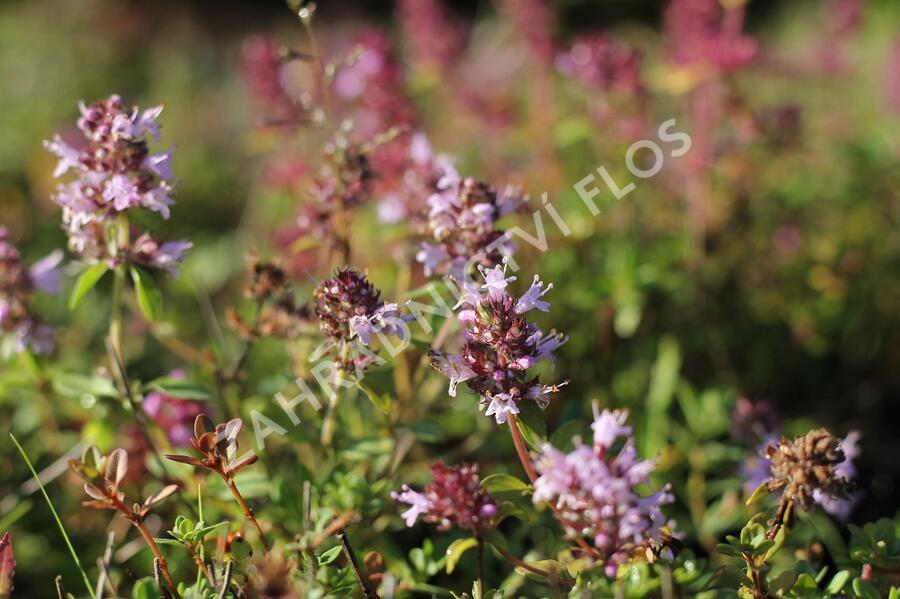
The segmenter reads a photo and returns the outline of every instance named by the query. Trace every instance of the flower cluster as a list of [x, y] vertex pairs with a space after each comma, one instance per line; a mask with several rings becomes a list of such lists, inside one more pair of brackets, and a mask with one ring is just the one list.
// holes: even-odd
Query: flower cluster
[[55, 293], [59, 290], [60, 278], [56, 268], [62, 257], [61, 251], [55, 251], [29, 268], [25, 265], [19, 250], [9, 241], [7, 228], [0, 226], [0, 335], [11, 335], [14, 340], [14, 349], [18, 352], [28, 348], [35, 353], [44, 354], [52, 351], [54, 334], [52, 328], [42, 323], [31, 309], [31, 299], [35, 289], [48, 293]]
[[[823, 431], [815, 431], [802, 438], [808, 440], [798, 445], [799, 438], [794, 441], [795, 446], [780, 436], [781, 422], [771, 402], [740, 398], [732, 413], [732, 435], [754, 449], [747, 456], [740, 467], [746, 493], [751, 494], [763, 483], [770, 490], [780, 490], [781, 483], [788, 487], [788, 481], [782, 477], [779, 483], [773, 483], [773, 455], [784, 453], [779, 459], [779, 477], [790, 471], [800, 472], [794, 468], [786, 468], [787, 460], [805, 461], [807, 465], [820, 458], [807, 458], [802, 455], [811, 456], [813, 448], [811, 435], [815, 435], [821, 443], [825, 443], [819, 436]], [[834, 467], [834, 474], [840, 479], [851, 481], [856, 475], [854, 460], [858, 455], [860, 434], [854, 430], [838, 442], [837, 449], [842, 456]], [[843, 493], [832, 494], [823, 489], [813, 488], [808, 495], [827, 512], [843, 520], [848, 517], [856, 499], [855, 494]], [[822, 469], [812, 469], [820, 474]]]
[[[403, 338], [405, 334], [405, 320], [400, 314], [398, 305], [394, 303], [384, 303], [381, 299], [380, 291], [371, 284], [363, 274], [348, 268], [342, 268], [337, 271], [333, 277], [321, 282], [316, 288], [313, 295], [314, 309], [322, 333], [334, 344], [341, 344], [358, 338], [365, 346], [370, 344], [372, 335], [389, 335]], [[347, 369], [363, 366], [358, 360], [346, 360], [342, 359], [341, 366]], [[366, 361], [371, 360], [370, 356], [361, 358]]]
[[427, 199], [439, 191], [438, 184], [444, 173], [452, 169], [452, 162], [449, 156], [434, 153], [427, 137], [422, 132], [416, 132], [384, 146], [373, 156], [386, 191], [380, 195], [378, 206], [378, 216], [384, 222], [392, 223], [406, 221], [412, 229], [424, 228], [428, 210]]
[[311, 320], [309, 305], [298, 303], [289, 287], [288, 276], [282, 268], [271, 262], [262, 262], [256, 252], [250, 252], [247, 257], [247, 263], [250, 279], [244, 290], [245, 296], [252, 300], [257, 307], [255, 323], [248, 323], [234, 312], [228, 314], [229, 323], [237, 329], [243, 339], [252, 340], [262, 337], [275, 337], [287, 339], [295, 338]]
[[286, 91], [284, 84], [284, 69], [286, 54], [274, 40], [260, 36], [254, 36], [245, 40], [242, 49], [242, 74], [252, 99], [266, 115], [267, 119], [277, 123], [289, 124], [297, 122], [303, 113], [302, 109]]
[[766, 455], [770, 462], [770, 476], [765, 486], [769, 492], [782, 491], [782, 503], [793, 504], [804, 510], [810, 510], [818, 498], [825, 497], [843, 500], [848, 500], [851, 483], [844, 475], [852, 472], [845, 467], [838, 469], [845, 462], [847, 457], [841, 447], [843, 442], [824, 429], [818, 429], [790, 440], [783, 437], [774, 445], [770, 444], [766, 449]]
[[352, 60], [337, 69], [332, 86], [338, 97], [358, 104], [353, 119], [354, 129], [366, 138], [390, 127], [410, 124], [414, 118], [414, 110], [410, 102], [400, 91], [404, 89], [403, 74], [400, 64], [392, 53], [390, 39], [386, 32], [380, 29], [368, 28], [358, 34], [355, 39], [355, 49]]
[[445, 466], [441, 461], [432, 465], [432, 479], [422, 492], [413, 491], [408, 485], [403, 485], [401, 493], [393, 492], [392, 497], [396, 500], [412, 506], [402, 514], [407, 526], [413, 526], [420, 515], [424, 521], [437, 524], [441, 530], [447, 530], [454, 526], [478, 533], [490, 526], [491, 520], [498, 514], [498, 505], [493, 498], [481, 489], [479, 478], [479, 468], [477, 464], [463, 464], [456, 466]]
[[500, 263], [504, 256], [511, 255], [513, 248], [512, 240], [497, 228], [497, 222], [501, 217], [523, 207], [525, 199], [519, 190], [509, 187], [501, 193], [491, 186], [470, 177], [462, 178], [450, 164], [443, 164], [443, 173], [437, 183], [437, 192], [428, 197], [428, 214], [427, 233], [433, 242], [424, 242], [415, 259], [423, 264], [426, 276], [436, 273], [450, 276], [460, 281], [464, 280], [468, 274], [467, 270], [474, 265], [492, 267]]
[[674, 501], [667, 488], [646, 497], [638, 495], [634, 487], [647, 484], [655, 464], [654, 460], [638, 460], [630, 426], [626, 426], [627, 412], [605, 410], [598, 414], [596, 407], [593, 425], [593, 446], [586, 445], [576, 438], [574, 450], [569, 455], [546, 443], [535, 466], [540, 475], [534, 484], [533, 502], [549, 501], [556, 506], [568, 535], [574, 538], [589, 537], [599, 552], [607, 575], [614, 577], [619, 565], [625, 563], [636, 548], [662, 539], [667, 523], [660, 506]]
[[534, 400], [543, 409], [549, 402], [549, 394], [558, 391], [559, 385], [549, 386], [540, 384], [537, 377], [529, 377], [526, 372], [542, 360], [554, 360], [553, 352], [568, 339], [555, 331], [546, 334], [524, 318], [524, 314], [533, 309], [549, 311], [549, 303], [541, 298], [553, 285], [546, 285], [536, 276], [528, 290], [520, 298], [515, 298], [505, 290], [509, 283], [517, 277], [506, 277], [505, 264], [490, 270], [482, 269], [485, 282], [482, 286], [467, 285], [459, 304], [463, 309], [459, 314], [459, 319], [465, 330], [465, 344], [461, 354], [445, 354], [431, 352], [432, 366], [450, 379], [450, 395], [455, 397], [457, 384], [464, 381], [469, 388], [481, 396], [486, 415], [493, 415], [499, 424], [506, 422], [508, 415], [519, 413], [518, 402], [529, 399]]
[[510, 23], [522, 42], [524, 46], [534, 59], [544, 64], [552, 64], [556, 46], [553, 37], [553, 30], [556, 19], [553, 10], [553, 3], [549, 0], [500, 0], [499, 8], [505, 19]]
[[664, 30], [669, 42], [669, 51], [672, 61], [678, 64], [710, 68], [725, 72], [729, 72], [742, 68], [753, 60], [757, 53], [757, 44], [753, 39], [742, 34], [742, 7], [736, 6], [725, 9], [719, 0], [671, 0], [664, 14]]
[[94, 260], [110, 260], [114, 265], [129, 262], [165, 269], [174, 275], [185, 250], [192, 245], [186, 240], [159, 244], [146, 233], [138, 234], [130, 229], [120, 230], [123, 225], [117, 222], [117, 216], [133, 208], [142, 207], [158, 213], [167, 220], [174, 202], [170, 196], [173, 190], [171, 163], [172, 151], [154, 154], [149, 151], [147, 137], [158, 142], [160, 138], [157, 120], [162, 110], [161, 105], [142, 111], [137, 108], [128, 111], [118, 96], [114, 95], [88, 106], [81, 104], [81, 116], [76, 124], [84, 139], [80, 147], [72, 147], [57, 135], [44, 146], [60, 158], [53, 176], [60, 177], [73, 170], [77, 178], [59, 186], [53, 198], [63, 209], [63, 223], [68, 235], [71, 249], [86, 258]]
[[373, 197], [374, 191], [375, 175], [371, 167], [368, 154], [361, 146], [343, 141], [335, 146], [329, 147], [326, 152], [326, 159], [315, 178], [311, 190], [311, 200], [302, 205], [295, 222], [298, 233], [321, 240], [340, 233], [337, 229], [339, 224], [335, 220], [336, 214], [347, 219], [346, 212], [364, 203]]
[[448, 14], [441, 0], [398, 0], [397, 5], [397, 20], [400, 24], [406, 47], [405, 55], [416, 61], [418, 66], [438, 72], [447, 69], [463, 48], [465, 41], [465, 31], [462, 25]]
[[641, 54], [636, 50], [602, 33], [577, 39], [570, 49], [556, 58], [556, 65], [561, 73], [576, 78], [587, 87], [599, 90], [617, 90], [633, 96], [642, 91], [643, 85], [640, 76]]

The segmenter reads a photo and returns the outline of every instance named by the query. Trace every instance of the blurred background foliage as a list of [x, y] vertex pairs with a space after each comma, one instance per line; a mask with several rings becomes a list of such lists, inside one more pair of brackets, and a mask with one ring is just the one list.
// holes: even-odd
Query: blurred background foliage
[[[771, 399], [793, 433], [821, 423], [839, 434], [863, 430], [859, 482], [864, 490], [851, 522], [893, 515], [898, 505], [900, 384], [900, 109], [885, 87], [900, 63], [890, 59], [900, 31], [900, 4], [886, 0], [866, 2], [864, 20], [846, 49], [849, 67], [837, 74], [806, 68], [828, 45], [821, 2], [751, 2], [748, 27], [765, 51], [759, 65], [729, 78], [727, 100], [712, 143], [720, 150], [708, 168], [709, 213], [699, 234], [688, 220], [689, 195], [677, 167], [671, 167], [592, 218], [572, 186], [602, 164], [619, 180], [627, 180], [623, 157], [633, 138], [591, 120], [586, 109], [596, 99], [568, 81], [552, 80], [555, 106], [540, 104], [541, 73], [517, 52], [504, 49], [510, 34], [487, 1], [453, 3], [460, 19], [479, 19], [457, 72], [441, 81], [409, 68], [408, 93], [436, 150], [457, 156], [461, 171], [498, 184], [517, 183], [537, 199], [545, 189], [574, 232], [562, 237], [545, 217], [551, 251], [540, 253], [520, 243], [521, 282], [535, 272], [555, 284], [552, 312], [539, 323], [569, 333], [555, 376], [572, 382], [547, 411], [550, 433], [572, 421], [561, 437], [572, 436], [595, 397], [603, 406], [631, 408], [644, 455], [662, 454], [662, 478], [675, 481], [680, 526], [709, 543], [741, 523], [737, 470], [743, 454], [728, 442], [730, 410], [738, 396]], [[175, 174], [180, 181], [172, 220], [153, 223], [163, 238], [189, 237], [195, 243], [179, 279], [167, 282], [164, 328], [205, 349], [212, 329], [208, 317], [240, 306], [245, 251], [284, 252], [273, 236], [294, 215], [300, 193], [264, 183], [267, 159], [285, 147], [257, 123], [241, 74], [241, 47], [248, 36], [262, 32], [298, 49], [305, 44], [300, 26], [280, 2], [61, 0], [6, 0], [0, 6], [0, 218], [31, 262], [66, 243], [51, 197], [53, 160], [40, 143], [75, 120], [78, 102], [120, 93], [128, 104], [163, 104], [164, 140], [176, 146]], [[34, 389], [20, 362], [0, 362], [0, 423], [21, 438], [38, 466], [47, 466], [81, 439], [112, 447], [135, 435], [111, 404], [49, 384]], [[649, 123], [677, 118], [679, 130], [694, 133], [688, 94], [663, 75], [659, 2], [559, 2], [556, 36], [563, 41], [585, 30], [603, 28], [643, 49], [650, 96]], [[485, 473], [497, 470], [512, 455], [508, 438], [475, 412], [475, 397], [447, 399], [441, 379], [432, 379], [406, 420], [432, 454], [451, 461], [476, 455]], [[0, 440], [0, 531], [17, 519], [17, 586], [28, 596], [44, 596], [49, 578], [60, 572], [75, 580], [43, 505], [19, 497], [27, 474], [6, 440]], [[102, 364], [107, 280], [72, 314], [57, 298], [42, 298], [40, 312], [59, 329], [58, 371], [88, 373]], [[384, 227], [368, 208], [353, 229], [354, 261], [391, 298], [408, 257], [403, 224]], [[386, 28], [402, 46], [389, 2], [323, 2], [315, 25], [326, 52], [346, 48], [353, 31], [373, 23]], [[291, 381], [290, 357], [276, 344], [262, 343], [251, 356], [242, 414], [257, 406], [279, 419], [268, 397]], [[150, 380], [187, 365], [166, 348], [139, 317], [127, 320], [129, 370], [136, 379]], [[71, 480], [51, 491], [79, 547], [102, 548], [102, 515], [78, 513], [79, 487]], [[378, 500], [353, 468], [354, 453], [345, 447], [344, 462], [320, 488], [336, 510]], [[484, 80], [503, 117], [499, 123], [455, 104], [449, 91]], [[283, 509], [286, 529], [296, 518], [298, 482], [282, 471], [271, 510]], [[291, 442], [317, 438], [312, 424], [295, 428], [265, 454], [268, 464], [292, 464]], [[371, 408], [362, 400], [359, 414], [345, 415], [348, 430], [365, 431]], [[299, 449], [302, 479], [315, 478], [316, 451]], [[391, 445], [363, 448], [364, 455], [387, 458]], [[767, 124], [757, 136], [745, 134], [749, 121]], [[532, 232], [528, 215], [509, 220]], [[508, 532], [539, 539], [547, 530]], [[302, 128], [288, 146], [305, 147]], [[422, 541], [406, 536], [395, 551]], [[417, 268], [410, 288], [425, 282]], [[476, 58], [492, 55], [490, 69]], [[372, 536], [389, 525], [373, 524]], [[236, 345], [226, 331], [224, 347]]]

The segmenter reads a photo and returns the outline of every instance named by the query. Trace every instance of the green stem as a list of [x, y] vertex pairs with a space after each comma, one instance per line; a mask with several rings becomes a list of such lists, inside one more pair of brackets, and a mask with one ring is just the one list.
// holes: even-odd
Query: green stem
[[125, 278], [124, 266], [117, 266], [114, 272], [114, 279], [111, 302], [111, 310], [109, 326], [109, 336], [114, 352], [119, 359], [122, 359], [121, 343], [122, 333], [122, 301]]
[[485, 590], [484, 583], [485, 578], [484, 549], [484, 541], [480, 534], [477, 538], [478, 582], [478, 599], [484, 599]]
[[96, 599], [95, 592], [67, 534], [58, 514], [53, 505], [37, 473], [22, 447], [11, 432], [10, 437], [15, 445], [32, 474], [56, 522], [67, 547], [76, 566], [80, 572], [85, 585], [92, 599]]
[[344, 364], [349, 358], [349, 354], [351, 347], [348, 342], [344, 342], [340, 354], [340, 362], [336, 364], [337, 372], [335, 376], [334, 387], [333, 391], [329, 399], [329, 404], [323, 422], [320, 441], [323, 446], [331, 444], [334, 432], [334, 423], [336, 416], [336, 409], [340, 399], [340, 390], [346, 379], [346, 372], [344, 368]]

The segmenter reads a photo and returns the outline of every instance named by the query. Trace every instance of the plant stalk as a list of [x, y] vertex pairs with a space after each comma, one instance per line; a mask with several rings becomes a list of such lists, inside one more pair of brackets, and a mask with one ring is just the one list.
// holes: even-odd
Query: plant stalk
[[260, 525], [253, 512], [239, 491], [233, 479], [222, 472], [220, 473], [232, 494], [235, 498], [247, 519], [255, 529], [262, 544], [267, 552], [270, 550], [270, 546]]

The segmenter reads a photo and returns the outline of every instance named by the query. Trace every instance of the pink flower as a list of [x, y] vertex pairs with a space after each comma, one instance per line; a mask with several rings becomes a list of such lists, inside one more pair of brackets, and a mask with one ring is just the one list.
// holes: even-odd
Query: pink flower
[[427, 522], [436, 523], [441, 530], [447, 530], [454, 526], [472, 531], [479, 534], [489, 527], [491, 519], [498, 513], [497, 505], [493, 498], [481, 489], [478, 464], [461, 464], [457, 466], [447, 467], [441, 461], [432, 465], [432, 479], [421, 493], [411, 490], [408, 485], [403, 485], [401, 493], [392, 492], [392, 499], [411, 505], [409, 509], [401, 514], [407, 526], [412, 527], [420, 516]]
[[[636, 548], [660, 541], [667, 522], [660, 507], [674, 500], [667, 488], [648, 496], [640, 496], [634, 488], [648, 484], [655, 461], [637, 459], [631, 428], [625, 425], [627, 413], [623, 411], [598, 411], [595, 406], [593, 446], [585, 445], [576, 437], [574, 450], [568, 455], [546, 443], [535, 466], [540, 475], [534, 484], [533, 502], [550, 501], [560, 512], [568, 537], [588, 537], [600, 553], [606, 575], [614, 577], [619, 566], [625, 563]], [[618, 452], [612, 450], [620, 439], [625, 439]]]
[[[546, 335], [522, 316], [529, 308], [537, 306], [538, 298], [543, 295], [543, 283], [536, 277], [531, 288], [518, 299], [509, 294], [507, 287], [517, 277], [506, 277], [505, 266], [497, 266], [491, 269], [480, 269], [485, 280], [483, 285], [465, 284], [457, 308], [462, 307], [458, 318], [464, 329], [465, 344], [460, 354], [430, 353], [431, 365], [450, 379], [450, 395], [454, 397], [458, 383], [465, 382], [470, 389], [481, 396], [481, 405], [487, 416], [493, 416], [498, 424], [506, 423], [509, 415], [519, 413], [518, 403], [524, 400], [533, 400], [543, 409], [549, 402], [549, 394], [557, 391], [561, 385], [551, 386], [540, 385], [537, 377], [527, 375], [527, 371], [543, 360], [553, 361], [553, 351], [566, 342], [567, 338], [553, 331]], [[549, 310], [549, 303], [540, 300], [540, 309]]]

